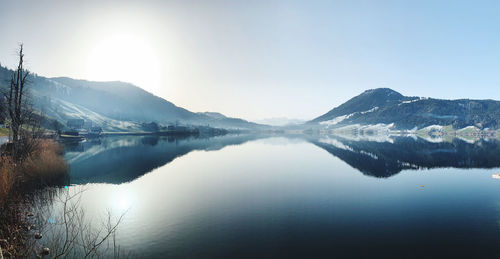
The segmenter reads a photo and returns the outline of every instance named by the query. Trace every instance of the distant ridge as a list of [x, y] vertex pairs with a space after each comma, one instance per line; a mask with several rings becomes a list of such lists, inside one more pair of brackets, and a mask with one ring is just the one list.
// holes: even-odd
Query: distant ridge
[[352, 124], [359, 124], [363, 125], [372, 124], [394, 124], [394, 127], [401, 129], [422, 128], [433, 125], [451, 125], [455, 128], [463, 128], [469, 126], [473, 126], [480, 129], [489, 128], [496, 129], [500, 128], [500, 102], [492, 100], [471, 100], [467, 99], [451, 100], [405, 96], [389, 88], [378, 88], [368, 90], [353, 98], [324, 114], [308, 122], [310, 124], [318, 124], [330, 127], [339, 127]]
[[[240, 119], [227, 117], [221, 114], [217, 117], [209, 113], [195, 113], [178, 106], [160, 97], [154, 95], [132, 84], [118, 81], [100, 82], [73, 79], [65, 77], [48, 78], [32, 74], [30, 87], [36, 108], [43, 109], [45, 114], [63, 123], [72, 118], [80, 118], [102, 126], [109, 131], [131, 131], [138, 130], [141, 123], [154, 121], [163, 124], [177, 123], [217, 127], [229, 129], [256, 129], [265, 128], [266, 126]], [[0, 65], [0, 86], [6, 87], [12, 71]]]

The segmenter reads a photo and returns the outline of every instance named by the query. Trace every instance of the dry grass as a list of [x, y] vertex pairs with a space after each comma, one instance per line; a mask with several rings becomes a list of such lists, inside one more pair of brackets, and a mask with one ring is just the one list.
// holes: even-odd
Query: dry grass
[[67, 178], [67, 166], [62, 156], [63, 150], [60, 145], [50, 140], [36, 140], [39, 142], [33, 154], [24, 160], [21, 166], [21, 180], [26, 183], [41, 185], [62, 185]]
[[32, 145], [36, 148], [21, 162], [17, 164], [11, 157], [7, 156], [0, 157], [0, 203], [13, 191], [21, 191], [18, 189], [32, 189], [32, 187], [40, 187], [52, 185], [63, 185], [67, 179], [67, 166], [62, 156], [63, 150], [60, 145], [51, 140], [31, 140], [37, 142]]
[[7, 239], [9, 246], [4, 251], [4, 255], [22, 258], [27, 257], [25, 252], [30, 252], [29, 247], [26, 242], [30, 239], [27, 235], [26, 229], [31, 223], [26, 216], [29, 211], [31, 211], [32, 205], [25, 194], [35, 192], [41, 187], [66, 184], [67, 178], [67, 167], [62, 155], [63, 151], [62, 147], [58, 144], [50, 140], [32, 139], [26, 141], [31, 150], [23, 160], [16, 162], [6, 151], [0, 158], [0, 239]]
[[14, 164], [11, 158], [9, 157], [2, 156], [0, 159], [0, 204], [3, 202], [11, 190], [13, 186], [15, 181], [14, 174]]
[[10, 132], [9, 129], [5, 128], [1, 128], [0, 126], [0, 136], [8, 136]]

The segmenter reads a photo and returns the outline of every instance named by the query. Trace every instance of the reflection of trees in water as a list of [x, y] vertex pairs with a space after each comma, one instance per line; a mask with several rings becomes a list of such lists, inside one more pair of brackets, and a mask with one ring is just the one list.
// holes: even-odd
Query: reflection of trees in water
[[238, 145], [254, 139], [262, 138], [264, 136], [250, 135], [225, 135], [223, 136], [209, 137], [187, 136], [125, 136], [107, 137], [101, 138], [99, 142], [95, 141], [87, 141], [75, 144], [70, 144], [65, 148], [66, 153], [65, 157], [70, 164], [70, 182], [73, 184], [82, 184], [92, 182], [121, 183], [133, 180], [140, 176], [168, 163], [178, 157], [180, 157], [194, 150], [217, 150], [229, 145]]
[[[49, 188], [39, 189], [23, 195], [22, 203], [17, 201], [5, 206], [15, 205], [12, 210], [1, 210], [0, 216], [10, 220], [0, 222], [8, 228], [17, 230], [11, 235], [0, 235], [10, 240], [16, 238], [18, 242], [12, 255], [23, 257], [37, 257], [48, 251], [53, 258], [64, 257], [78, 258], [93, 257], [120, 257], [123, 253], [115, 242], [115, 233], [123, 215], [112, 215], [108, 212], [101, 222], [89, 219], [80, 205], [82, 190], [77, 187], [67, 188]], [[240, 144], [259, 137], [236, 135], [211, 138], [199, 138], [187, 136], [126, 136], [90, 139], [84, 142], [70, 143], [65, 143], [65, 153], [75, 155], [76, 162], [70, 165], [74, 172], [85, 172], [94, 173], [99, 177], [93, 178], [115, 181], [128, 181], [150, 171], [155, 167], [163, 165], [178, 157], [195, 150], [217, 150], [228, 145]]]
[[143, 140], [141, 140], [143, 144], [147, 145], [156, 146], [158, 144], [159, 138], [160, 137], [154, 136], [148, 136], [143, 138], [141, 139]]
[[387, 142], [363, 141], [355, 141], [336, 136], [328, 136], [337, 142], [330, 143], [323, 138], [308, 140], [312, 143], [324, 149], [333, 155], [340, 158], [351, 166], [368, 175], [378, 177], [389, 177], [396, 174], [405, 169], [436, 168], [448, 167], [463, 168], [491, 168], [500, 167], [500, 146], [498, 140], [481, 140], [473, 144], [464, 141], [459, 139], [455, 139], [451, 142], [432, 143], [419, 139], [415, 139], [408, 137], [397, 137], [393, 139], [393, 143]]
[[[130, 181], [194, 150], [217, 150], [229, 145], [237, 145], [267, 136], [249, 135], [227, 135], [218, 137], [206, 138], [187, 136], [129, 136], [109, 137], [68, 145], [66, 149], [66, 158], [70, 161], [71, 175], [71, 183], [103, 182], [112, 183], [121, 183]], [[408, 137], [396, 137], [391, 139], [392, 143], [387, 141], [369, 141], [351, 140], [336, 136], [307, 137], [302, 135], [289, 137], [305, 138], [310, 142], [322, 148], [367, 175], [378, 177], [389, 177], [405, 169], [433, 168], [442, 167], [473, 168], [489, 168], [500, 167], [500, 146], [498, 141], [494, 140], [488, 141], [482, 140], [473, 144], [457, 139], [450, 142], [433, 143], [420, 139], [415, 139]]]

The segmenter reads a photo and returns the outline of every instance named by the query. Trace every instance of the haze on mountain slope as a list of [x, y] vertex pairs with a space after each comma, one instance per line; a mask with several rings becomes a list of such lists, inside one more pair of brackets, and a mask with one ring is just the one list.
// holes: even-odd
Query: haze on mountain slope
[[[153, 121], [165, 125], [179, 123], [183, 124], [219, 127], [229, 129], [254, 129], [265, 128], [265, 126], [240, 119], [227, 117], [221, 114], [211, 113], [196, 113], [177, 106], [166, 100], [150, 93], [132, 84], [118, 81], [106, 82], [96, 82], [72, 79], [66, 77], [48, 78], [32, 74], [30, 87], [35, 107], [50, 117], [55, 119], [64, 124], [69, 119], [84, 119], [111, 131], [131, 131], [140, 130], [140, 123]], [[12, 71], [1, 66], [0, 71], [0, 84], [7, 85]]]

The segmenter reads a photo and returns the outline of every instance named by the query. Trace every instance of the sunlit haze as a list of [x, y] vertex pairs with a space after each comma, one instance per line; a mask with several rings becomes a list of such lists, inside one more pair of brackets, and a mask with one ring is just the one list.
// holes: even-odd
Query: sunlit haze
[[10, 1], [0, 0], [0, 63], [12, 68], [16, 62], [15, 52], [18, 42], [24, 42], [28, 68], [38, 74], [50, 77], [60, 76], [99, 81], [118, 80], [132, 83], [191, 111], [217, 111], [229, 116], [253, 120], [275, 117], [310, 119], [320, 115], [366, 89], [388, 87], [407, 95], [430, 96], [438, 98], [455, 98], [500, 99], [497, 89], [500, 82], [500, 35], [489, 26], [500, 22], [498, 14], [499, 4], [495, 1], [457, 1], [452, 4], [438, 1], [256, 1]]
[[138, 35], [128, 34], [113, 34], [98, 41], [89, 52], [86, 69], [86, 75], [93, 80], [105, 81], [118, 80], [128, 82], [134, 82], [150, 91], [154, 91], [160, 89], [160, 83], [159, 79], [161, 72], [159, 61], [154, 49], [143, 38]]
[[499, 258], [500, 245], [500, 65], [500, 1], [419, 0], [0, 0], [0, 258], [175, 258]]

